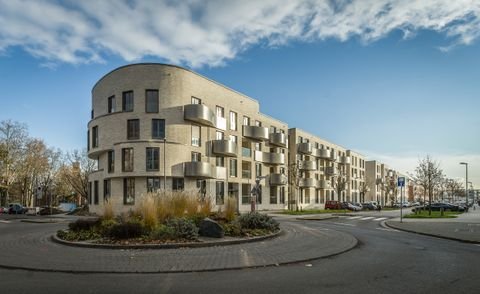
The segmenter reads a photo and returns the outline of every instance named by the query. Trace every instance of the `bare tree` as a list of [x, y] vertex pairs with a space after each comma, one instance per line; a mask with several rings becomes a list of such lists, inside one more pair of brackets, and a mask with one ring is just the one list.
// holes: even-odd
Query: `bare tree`
[[365, 196], [370, 190], [371, 181], [363, 181], [365, 182], [361, 182], [359, 186], [360, 200], [361, 203], [364, 203], [365, 201]]
[[86, 149], [82, 150], [83, 151], [75, 150], [67, 155], [67, 161], [68, 165], [63, 165], [61, 168], [61, 175], [66, 183], [68, 183], [76, 194], [80, 196], [83, 200], [87, 200], [89, 192], [88, 189], [88, 178], [89, 174], [96, 170], [96, 162], [93, 160], [88, 158], [87, 151]]
[[428, 196], [430, 206], [429, 213], [431, 215], [431, 207], [434, 190], [439, 186], [443, 178], [443, 173], [438, 162], [435, 161], [427, 155], [427, 157], [423, 159], [419, 160], [419, 164], [415, 170], [415, 174], [413, 176], [415, 182], [422, 186], [425, 192]]
[[450, 193], [449, 197], [450, 202], [454, 202], [455, 200], [455, 196], [459, 196], [463, 194], [464, 192], [463, 183], [455, 179], [448, 179], [447, 177], [445, 184], [445, 188], [448, 194], [449, 193]]
[[333, 188], [337, 195], [338, 199], [338, 201], [342, 201], [346, 200], [341, 198], [342, 194], [348, 187], [348, 181], [346, 173], [344, 169], [339, 169], [337, 170], [337, 174], [333, 177], [332, 184]]

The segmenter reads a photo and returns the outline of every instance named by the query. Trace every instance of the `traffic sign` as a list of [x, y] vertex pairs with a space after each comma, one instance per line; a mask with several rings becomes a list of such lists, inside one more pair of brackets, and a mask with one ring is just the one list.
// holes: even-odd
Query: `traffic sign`
[[405, 177], [398, 177], [398, 181], [397, 186], [400, 187], [404, 187], [405, 185]]

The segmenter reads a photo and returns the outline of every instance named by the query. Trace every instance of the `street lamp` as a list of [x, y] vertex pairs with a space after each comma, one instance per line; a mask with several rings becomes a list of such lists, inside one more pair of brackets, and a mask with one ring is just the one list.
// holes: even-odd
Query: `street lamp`
[[466, 174], [465, 189], [466, 204], [468, 208], [468, 163], [466, 162], [460, 162], [460, 165], [465, 165], [466, 170]]

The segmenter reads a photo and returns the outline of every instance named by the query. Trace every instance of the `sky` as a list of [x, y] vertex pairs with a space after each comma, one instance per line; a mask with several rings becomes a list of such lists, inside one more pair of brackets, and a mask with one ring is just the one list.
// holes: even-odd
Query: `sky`
[[91, 107], [91, 90], [96, 81], [113, 69], [126, 64], [142, 62], [158, 62], [174, 64], [189, 68], [259, 101], [262, 112], [345, 147], [362, 153], [370, 159], [378, 159], [403, 172], [413, 172], [419, 160], [428, 154], [440, 163], [446, 175], [453, 178], [464, 178], [465, 168], [459, 161], [469, 162], [469, 180], [480, 189], [480, 41], [480, 0], [443, 0], [403, 1], [388, 0], [338, 1], [309, 0], [301, 1], [264, 0], [260, 1], [140, 1], [0, 0], [0, 120], [10, 119], [27, 124], [31, 136], [43, 138], [48, 145], [65, 150], [84, 148], [86, 144], [86, 129]]

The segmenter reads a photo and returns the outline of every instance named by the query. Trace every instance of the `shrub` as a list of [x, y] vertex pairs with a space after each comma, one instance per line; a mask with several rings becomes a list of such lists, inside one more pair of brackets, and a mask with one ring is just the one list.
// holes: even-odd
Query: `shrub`
[[175, 238], [189, 240], [193, 240], [197, 239], [198, 235], [198, 228], [192, 220], [185, 218], [174, 218], [172, 219], [171, 219], [166, 222], [166, 226], [172, 229]]
[[150, 238], [154, 240], [168, 240], [175, 239], [175, 232], [173, 228], [173, 227], [168, 226], [164, 225], [159, 225], [156, 229], [152, 230], [150, 234]]
[[97, 239], [101, 238], [100, 234], [95, 231], [96, 230], [89, 230], [69, 231], [65, 231], [61, 230], [57, 231], [57, 236], [61, 239], [68, 241], [81, 241]]
[[93, 229], [96, 226], [100, 224], [100, 219], [96, 218], [97, 219], [79, 219], [73, 222], [69, 223], [69, 229], [72, 231], [85, 231]]
[[103, 236], [108, 236], [108, 235], [110, 231], [113, 226], [118, 224], [118, 222], [114, 219], [103, 219], [100, 224], [99, 231]]
[[241, 215], [238, 220], [242, 229], [254, 230], [258, 229], [262, 229], [267, 230], [273, 232], [279, 230], [279, 223], [269, 216], [255, 212], [245, 214]]
[[101, 217], [105, 220], [109, 219], [113, 219], [115, 215], [114, 214], [113, 207], [111, 203], [109, 202], [104, 202], [103, 216]]
[[241, 236], [242, 234], [242, 230], [239, 222], [235, 221], [236, 222], [224, 223], [220, 225], [223, 227], [225, 235], [228, 236], [236, 237], [237, 236]]
[[208, 196], [207, 196], [202, 199], [200, 199], [200, 215], [202, 215], [204, 217], [209, 217], [212, 212], [213, 205], [212, 200], [212, 198]]
[[158, 220], [156, 202], [155, 196], [149, 193], [144, 197], [141, 200], [140, 205], [136, 213], [136, 214], [140, 216], [146, 229], [151, 230], [158, 226]]
[[143, 235], [144, 233], [144, 228], [141, 222], [137, 220], [133, 219], [131, 219], [126, 222], [118, 223], [111, 226], [107, 234], [110, 237], [114, 239], [122, 239], [137, 238]]

